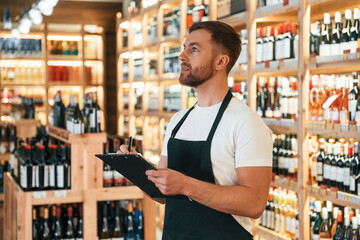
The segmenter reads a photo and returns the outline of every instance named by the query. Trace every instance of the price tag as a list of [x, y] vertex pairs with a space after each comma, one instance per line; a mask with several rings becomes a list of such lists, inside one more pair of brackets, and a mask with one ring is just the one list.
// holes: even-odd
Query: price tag
[[56, 190], [54, 193], [54, 197], [56, 198], [60, 198], [68, 196], [67, 195], [67, 190]]
[[321, 187], [319, 191], [320, 194], [326, 196], [327, 190], [325, 188]]
[[325, 128], [328, 130], [333, 130], [333, 125], [328, 119], [325, 124]]
[[360, 132], [360, 125], [357, 126], [357, 131]]
[[333, 125], [333, 129], [337, 131], [340, 131], [341, 129], [341, 124], [337, 123], [334, 123]]
[[352, 197], [348, 195], [345, 195], [345, 201], [352, 202]]
[[341, 124], [341, 131], [348, 132], [349, 130], [349, 125], [345, 124]]
[[325, 129], [325, 122], [314, 122], [313, 125], [314, 128], [317, 129]]
[[265, 64], [264, 67], [266, 68], [270, 68], [270, 61], [268, 59], [266, 62], [265, 60]]
[[344, 201], [345, 200], [345, 196], [344, 193], [340, 192], [338, 192], [337, 197], [338, 200], [340, 200]]
[[353, 60], [357, 58], [356, 53], [350, 53], [349, 55], [349, 59]]
[[312, 192], [315, 194], [318, 194], [320, 189], [318, 186], [313, 186], [312, 188]]
[[349, 124], [349, 131], [355, 131], [356, 133], [357, 129], [357, 126], [354, 124]]
[[356, 51], [356, 58], [358, 58], [359, 60], [360, 56], [360, 48], [357, 48]]
[[344, 50], [343, 53], [343, 60], [349, 60], [349, 58], [350, 50], [348, 49], [349, 50]]
[[352, 196], [351, 198], [351, 202], [355, 203], [356, 204], [360, 204], [360, 198], [356, 196]]
[[337, 192], [338, 194], [337, 188], [330, 188], [332, 189], [328, 189], [327, 194], [329, 196], [335, 198], [337, 198]]
[[33, 192], [33, 199], [39, 199], [46, 198], [46, 192], [44, 191], [35, 191], [37, 192]]

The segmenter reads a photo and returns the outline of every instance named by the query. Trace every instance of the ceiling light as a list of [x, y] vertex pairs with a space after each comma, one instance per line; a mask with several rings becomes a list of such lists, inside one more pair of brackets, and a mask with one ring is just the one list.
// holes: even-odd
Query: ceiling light
[[43, 18], [40, 11], [37, 9], [32, 8], [28, 13], [31, 20], [33, 24], [38, 25], [42, 24]]

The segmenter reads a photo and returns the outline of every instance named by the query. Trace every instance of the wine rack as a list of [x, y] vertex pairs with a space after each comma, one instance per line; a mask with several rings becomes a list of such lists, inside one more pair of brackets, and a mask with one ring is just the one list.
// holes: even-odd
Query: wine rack
[[[316, 21], [321, 21], [325, 12], [333, 16], [336, 10], [343, 13], [346, 9], [360, 8], [360, 3], [355, 0], [350, 0], [341, 2], [334, 0], [291, 0], [275, 6], [265, 7], [257, 7], [257, 1], [245, 0], [247, 11], [218, 19], [231, 25], [240, 33], [242, 29], [247, 29], [247, 63], [233, 69], [230, 74], [234, 82], [245, 81], [247, 89], [247, 104], [256, 111], [256, 82], [259, 76], [296, 76], [298, 80], [298, 118], [294, 120], [284, 119], [263, 119], [275, 133], [297, 134], [298, 140], [298, 150], [299, 154], [298, 169], [298, 179], [296, 183], [283, 179], [275, 178], [272, 183], [276, 187], [289, 188], [298, 193], [299, 201], [300, 239], [309, 239], [310, 233], [307, 201], [310, 196], [315, 195], [318, 199], [331, 200], [337, 203], [358, 208], [360, 207], [355, 196], [349, 196], [340, 192], [333, 193], [329, 190], [323, 191], [307, 187], [309, 163], [308, 150], [308, 140], [310, 134], [317, 134], [323, 137], [332, 137], [357, 138], [360, 133], [359, 126], [346, 126], [328, 129], [325, 124], [309, 122], [309, 84], [312, 74], [347, 73], [359, 70], [360, 55], [346, 53], [336, 58], [330, 58], [325, 61], [315, 56], [310, 56], [310, 24]], [[118, 115], [118, 134], [135, 135], [135, 128], [130, 127], [134, 125], [135, 117], [140, 115], [157, 119], [158, 125], [151, 125], [150, 129], [156, 126], [159, 137], [159, 145], [155, 151], [144, 142], [144, 149], [153, 152], [149, 155], [161, 152], [164, 128], [173, 114], [163, 111], [164, 101], [164, 89], [169, 85], [177, 84], [179, 75], [175, 73], [163, 74], [164, 58], [164, 48], [180, 45], [186, 37], [186, 6], [190, 1], [166, 1], [141, 11], [145, 20], [157, 14], [157, 39], [163, 39], [163, 11], [164, 5], [170, 3], [172, 7], [178, 7], [181, 13], [180, 24], [180, 34], [178, 38], [164, 39], [166, 41], [142, 47], [142, 51], [147, 52], [152, 51], [151, 59], [147, 54], [143, 55], [143, 65], [157, 55], [157, 71], [160, 75], [155, 75], [151, 78], [135, 79], [145, 83], [144, 103], [148, 102], [147, 84], [158, 87], [158, 110], [148, 110], [148, 104], [143, 105], [142, 111], [137, 110], [136, 113], [132, 110], [134, 103], [131, 96], [134, 80], [134, 66], [130, 60], [128, 65], [129, 77], [124, 79], [122, 74], [118, 74], [118, 102], [120, 103]], [[273, 25], [285, 21], [290, 21], [297, 24], [298, 38], [298, 51], [296, 59], [272, 61], [256, 64], [256, 28]], [[131, 13], [126, 16], [117, 16], [118, 46], [118, 67], [123, 63], [123, 56], [131, 59], [131, 53], [139, 48], [134, 49], [130, 41], [126, 47], [122, 47], [123, 40], [122, 36], [123, 28], [133, 20], [141, 21], [138, 14]], [[217, 11], [221, 7], [221, 16], [225, 16], [223, 6], [218, 6], [220, 1], [210, 0], [209, 6], [209, 20], [217, 20]], [[277, 235], [270, 230], [259, 228], [255, 229], [256, 234], [267, 239], [279, 239]], [[181, 95], [182, 109], [187, 109], [188, 96], [186, 88], [182, 87]], [[125, 89], [129, 89], [130, 94], [129, 101], [124, 101]], [[132, 39], [132, 33], [127, 30], [128, 38]], [[149, 122], [145, 121], [144, 129], [148, 129]], [[123, 110], [126, 104], [130, 110]]]

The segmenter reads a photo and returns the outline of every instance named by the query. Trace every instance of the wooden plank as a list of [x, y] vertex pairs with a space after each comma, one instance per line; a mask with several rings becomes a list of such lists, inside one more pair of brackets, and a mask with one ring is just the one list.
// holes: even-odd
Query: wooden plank
[[81, 151], [81, 147], [84, 151], [83, 156], [83, 161], [84, 171], [85, 175], [83, 180], [85, 184], [84, 183], [84, 188], [86, 189], [97, 188], [102, 188], [103, 186], [103, 161], [102, 161], [96, 157], [95, 158], [95, 154], [102, 154], [104, 151], [103, 141], [103, 143], [99, 144], [98, 143], [92, 144], [88, 144], [86, 143], [81, 145], [77, 144]]
[[292, 65], [290, 66], [284, 66], [269, 68], [258, 68], [254, 70], [255, 74], [256, 74], [259, 76], [283, 76], [296, 75], [298, 71], [298, 66], [296, 65]]
[[33, 206], [42, 205], [56, 204], [69, 203], [76, 203], [83, 202], [84, 198], [84, 191], [82, 190], [54, 190], [52, 191], [44, 191], [46, 197], [44, 198], [36, 198], [36, 193], [38, 192], [26, 192], [25, 194], [29, 195], [31, 200], [30, 204]]
[[308, 152], [308, 136], [305, 130], [307, 117], [308, 117], [308, 96], [309, 92], [308, 88], [309, 84], [309, 72], [307, 69], [306, 61], [309, 57], [310, 45], [309, 41], [310, 37], [309, 31], [310, 27], [310, 8], [307, 0], [305, 0], [300, 2], [300, 11], [298, 12], [299, 26], [299, 34], [298, 47], [299, 51], [298, 58], [298, 79], [299, 83], [298, 92], [299, 97], [298, 116], [299, 116], [298, 123], [298, 149], [299, 159], [301, 159], [298, 164], [298, 184], [299, 192], [298, 190], [299, 206], [299, 239], [305, 240], [309, 240], [310, 234], [309, 202], [309, 198], [307, 194], [306, 187], [309, 169]]
[[149, 240], [157, 239], [156, 238], [156, 205], [155, 201], [150, 198], [146, 196], [144, 196], [143, 201], [144, 225], [145, 227], [144, 230], [144, 239]]
[[299, 4], [300, 3], [296, 2], [290, 5], [284, 6], [278, 5], [280, 6], [276, 8], [272, 7], [265, 7], [257, 9], [255, 13], [255, 17], [256, 21], [268, 22], [272, 22], [287, 21], [285, 20], [283, 19], [291, 20], [296, 13], [299, 9]]
[[261, 240], [261, 238], [263, 238], [267, 240], [291, 240], [291, 238], [286, 237], [276, 232], [266, 228], [259, 225], [256, 225], [255, 229], [254, 234], [259, 236]]
[[23, 192], [18, 194], [17, 205], [16, 210], [12, 212], [17, 213], [17, 229], [14, 229], [15, 232], [17, 232], [17, 239], [31, 239], [32, 237], [32, 213], [31, 198], [31, 194], [25, 193]]
[[289, 184], [285, 184], [283, 180], [281, 181], [272, 181], [270, 185], [277, 188], [281, 188], [290, 190], [296, 192], [298, 192], [298, 187], [297, 183], [293, 182], [295, 183]]
[[241, 26], [245, 26], [247, 22], [248, 13], [246, 12], [243, 12], [239, 13], [222, 18], [221, 18], [217, 20], [225, 23], [233, 27]]
[[144, 196], [143, 192], [137, 187], [135, 186], [127, 186], [123, 187], [112, 187], [97, 189], [91, 189], [86, 191], [91, 193], [92, 197], [98, 201], [110, 201], [121, 200], [138, 199], [142, 199]]
[[84, 198], [83, 207], [84, 231], [84, 239], [97, 239], [97, 210], [97, 200], [93, 194], [94, 191], [88, 190], [89, 191], [85, 191]]
[[[326, 201], [330, 201], [335, 205], [337, 205], [345, 207], [350, 207], [356, 209], [360, 209], [360, 204], [352, 201], [341, 200], [332, 196], [320, 194], [321, 193], [317, 193], [310, 191], [308, 191], [308, 195], [314, 197], [314, 198]], [[359, 198], [358, 197], [358, 196], [342, 192], [343, 195], [350, 199], [353, 197]]]
[[309, 133], [318, 135], [322, 137], [334, 138], [338, 137], [339, 138], [348, 138], [346, 139], [353, 138], [360, 138], [360, 132], [352, 131], [343, 131], [324, 129], [306, 128], [306, 131]]
[[346, 60], [331, 62], [324, 62], [315, 64], [311, 64], [308, 66], [311, 74], [333, 73], [350, 72], [354, 71], [358, 71], [360, 67], [360, 59], [348, 59], [350, 60]]

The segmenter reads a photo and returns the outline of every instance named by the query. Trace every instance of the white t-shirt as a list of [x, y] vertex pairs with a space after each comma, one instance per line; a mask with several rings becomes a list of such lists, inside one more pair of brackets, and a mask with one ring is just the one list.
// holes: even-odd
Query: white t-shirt
[[[241, 167], [266, 166], [272, 167], [272, 152], [273, 148], [272, 135], [271, 131], [258, 115], [240, 100], [234, 97], [229, 104], [222, 117], [214, 135], [211, 145], [211, 160], [216, 184], [228, 186], [238, 185], [238, 181], [235, 169]], [[206, 140], [220, 107], [221, 103], [208, 107], [200, 107], [196, 105], [176, 134], [175, 138], [184, 140], [195, 141], [202, 141]], [[167, 144], [173, 129], [185, 114], [188, 110], [182, 110], [173, 115], [169, 123], [166, 130], [163, 149], [161, 155], [167, 156]], [[251, 233], [252, 223], [250, 218], [241, 216], [232, 215], [245, 229]]]

